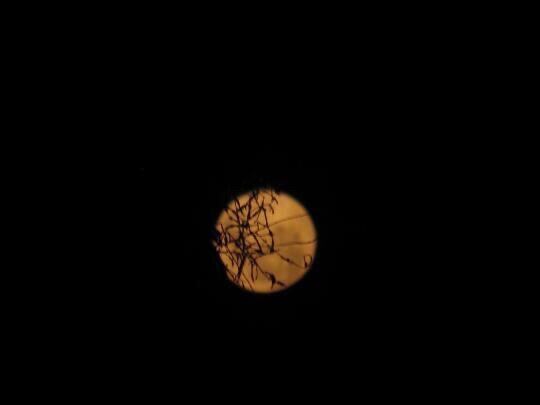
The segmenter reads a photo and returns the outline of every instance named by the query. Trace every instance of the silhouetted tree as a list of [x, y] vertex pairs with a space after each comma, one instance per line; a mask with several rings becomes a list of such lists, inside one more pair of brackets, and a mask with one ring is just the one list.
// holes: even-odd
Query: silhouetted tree
[[291, 242], [279, 245], [276, 244], [272, 227], [280, 223], [308, 216], [308, 214], [299, 215], [274, 222], [269, 222], [269, 213], [274, 214], [274, 207], [279, 203], [278, 199], [279, 193], [272, 190], [257, 190], [249, 193], [247, 202], [241, 204], [237, 197], [233, 201], [233, 207], [228, 207], [224, 210], [231, 223], [226, 226], [219, 224], [217, 235], [213, 243], [219, 255], [223, 255], [238, 269], [237, 274], [225, 265], [226, 270], [231, 279], [242, 287], [253, 289], [253, 284], [259, 277], [263, 277], [270, 281], [272, 289], [276, 284], [285, 287], [285, 283], [277, 279], [273, 273], [262, 268], [259, 262], [261, 258], [271, 255], [275, 255], [292, 266], [307, 268], [314, 259], [309, 255], [304, 256], [304, 262], [300, 264], [287, 257], [280, 251], [280, 247], [302, 244], [313, 243], [317, 240], [306, 242]]

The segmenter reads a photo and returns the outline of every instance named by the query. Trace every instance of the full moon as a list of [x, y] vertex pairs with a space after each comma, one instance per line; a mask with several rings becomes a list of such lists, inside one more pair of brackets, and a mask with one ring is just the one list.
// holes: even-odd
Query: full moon
[[217, 236], [213, 243], [225, 269], [228, 279], [241, 288], [256, 293], [271, 293], [286, 289], [300, 281], [310, 269], [314, 260], [317, 247], [317, 234], [312, 218], [304, 206], [290, 195], [269, 189], [258, 189], [234, 198], [221, 213], [216, 224]]

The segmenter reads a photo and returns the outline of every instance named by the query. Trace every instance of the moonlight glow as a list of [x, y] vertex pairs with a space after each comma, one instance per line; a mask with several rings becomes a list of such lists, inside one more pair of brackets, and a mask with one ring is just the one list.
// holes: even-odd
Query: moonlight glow
[[314, 259], [317, 246], [317, 239], [315, 227], [307, 210], [294, 198], [284, 193], [278, 193], [272, 190], [256, 190], [240, 196], [230, 202], [219, 217], [215, 227], [219, 235], [214, 243], [229, 279], [237, 285], [252, 292], [265, 293], [280, 291], [298, 282], [310, 269]]

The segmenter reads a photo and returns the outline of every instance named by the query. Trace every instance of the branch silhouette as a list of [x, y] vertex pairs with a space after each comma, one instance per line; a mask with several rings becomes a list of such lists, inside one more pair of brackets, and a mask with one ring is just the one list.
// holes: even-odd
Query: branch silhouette
[[279, 249], [283, 247], [315, 243], [316, 239], [309, 241], [288, 242], [280, 244], [276, 244], [272, 227], [278, 224], [308, 216], [308, 214], [297, 215], [270, 223], [268, 218], [269, 213], [274, 214], [275, 206], [279, 204], [278, 198], [279, 194], [272, 190], [257, 190], [249, 193], [247, 201], [242, 205], [236, 197], [233, 201], [233, 206], [225, 209], [226, 214], [231, 223], [225, 227], [221, 223], [213, 244], [218, 254], [228, 260], [232, 266], [238, 269], [236, 273], [225, 264], [227, 274], [236, 283], [244, 288], [254, 289], [253, 283], [261, 277], [263, 277], [270, 282], [272, 290], [276, 284], [285, 288], [286, 284], [282, 281], [277, 279], [275, 274], [264, 269], [259, 262], [260, 258], [275, 255], [293, 267], [306, 268], [310, 266], [314, 257], [310, 255], [304, 256], [304, 261], [301, 265], [288, 257]]

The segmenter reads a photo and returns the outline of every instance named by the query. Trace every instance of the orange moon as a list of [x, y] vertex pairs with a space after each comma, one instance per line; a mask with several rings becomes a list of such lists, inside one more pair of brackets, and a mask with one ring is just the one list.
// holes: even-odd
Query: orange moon
[[314, 261], [317, 248], [317, 235], [315, 226], [307, 209], [293, 197], [283, 192], [278, 193], [270, 189], [259, 189], [239, 196], [229, 203], [219, 216], [216, 225], [216, 230], [219, 236], [213, 243], [224, 266], [228, 279], [241, 288], [256, 293], [271, 293], [287, 289], [301, 280], [310, 269]]

